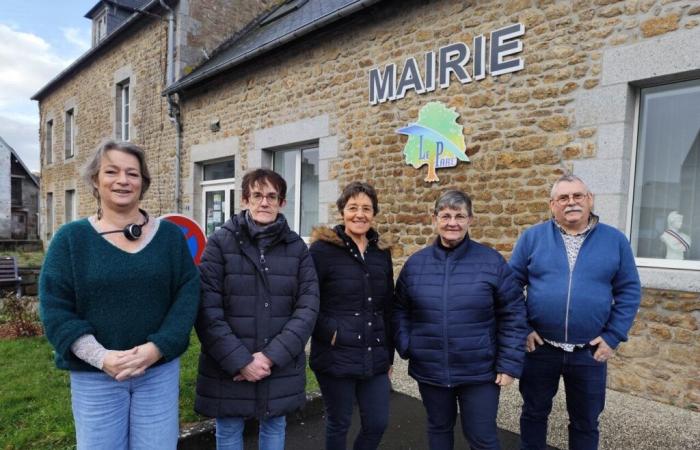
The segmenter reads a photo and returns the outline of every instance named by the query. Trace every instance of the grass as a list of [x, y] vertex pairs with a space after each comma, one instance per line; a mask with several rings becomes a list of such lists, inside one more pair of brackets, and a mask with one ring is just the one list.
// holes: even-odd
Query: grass
[[44, 257], [44, 252], [42, 251], [29, 252], [19, 251], [15, 251], [11, 252], [2, 252], [0, 256], [14, 256], [17, 258], [18, 266], [21, 267], [39, 267], [42, 265]]
[[[52, 349], [44, 337], [0, 340], [0, 411], [0, 450], [33, 449], [71, 449], [75, 448], [74, 429], [70, 403], [70, 393], [68, 372], [56, 369], [53, 362]], [[191, 345], [181, 360], [180, 401], [180, 423], [195, 422], [204, 419], [193, 411], [194, 402], [199, 344], [196, 335], [192, 333]], [[318, 390], [318, 385], [313, 374], [307, 367], [307, 391]]]

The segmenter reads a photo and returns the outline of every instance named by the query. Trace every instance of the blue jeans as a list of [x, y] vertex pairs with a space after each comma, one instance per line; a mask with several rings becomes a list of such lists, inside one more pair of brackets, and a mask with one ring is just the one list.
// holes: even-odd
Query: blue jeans
[[552, 407], [552, 400], [558, 389], [560, 376], [563, 376], [566, 396], [566, 403], [569, 416], [569, 450], [594, 450], [598, 448], [599, 433], [598, 428], [598, 418], [604, 407], [607, 367], [606, 363], [596, 361], [592, 355], [595, 348], [587, 347], [568, 352], [545, 343], [526, 355], [523, 372], [520, 380], [519, 387], [524, 402], [520, 422], [522, 450], [542, 450], [546, 448], [546, 440], [548, 417]]
[[93, 450], [98, 449], [112, 450], [119, 449], [176, 449], [179, 431], [178, 411], [179, 383], [179, 358], [167, 363], [150, 368], [142, 376], [119, 382], [103, 372], [94, 372], [72, 371], [70, 375], [72, 407], [76, 431], [77, 448]]
[[322, 393], [326, 415], [326, 450], [345, 450], [347, 445], [347, 435], [351, 422], [355, 398], [358, 404], [361, 422], [361, 428], [354, 442], [353, 450], [374, 450], [378, 447], [388, 423], [390, 386], [388, 374], [382, 373], [367, 379], [343, 378], [328, 375], [318, 372], [316, 376]]
[[[243, 450], [243, 433], [245, 425], [245, 419], [242, 417], [220, 417], [216, 419], [216, 446], [217, 450]], [[277, 416], [264, 419], [260, 419], [259, 440], [259, 450], [284, 450], [285, 443], [286, 423], [286, 416]]]
[[468, 384], [452, 387], [442, 387], [423, 383], [419, 383], [419, 389], [424, 406], [426, 410], [428, 423], [428, 438], [430, 450], [452, 450], [454, 446], [454, 427], [456, 420], [458, 406], [460, 415], [463, 434], [469, 443], [472, 450], [500, 450], [496, 420], [500, 391], [500, 387], [494, 383]]

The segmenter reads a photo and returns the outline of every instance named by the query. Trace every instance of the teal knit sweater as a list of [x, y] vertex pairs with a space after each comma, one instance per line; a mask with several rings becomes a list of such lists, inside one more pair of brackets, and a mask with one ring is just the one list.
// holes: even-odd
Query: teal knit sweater
[[152, 240], [137, 253], [129, 253], [121, 250], [99, 235], [86, 218], [63, 225], [51, 241], [40, 275], [40, 314], [48, 340], [54, 346], [56, 365], [62, 369], [88, 371], [98, 370], [75, 356], [70, 349], [72, 343], [82, 335], [91, 334], [108, 350], [125, 350], [150, 341], [156, 345], [163, 356], [160, 362], [172, 360], [184, 352], [189, 344], [189, 336], [197, 313], [199, 300], [199, 276], [182, 233], [175, 224], [162, 220]]

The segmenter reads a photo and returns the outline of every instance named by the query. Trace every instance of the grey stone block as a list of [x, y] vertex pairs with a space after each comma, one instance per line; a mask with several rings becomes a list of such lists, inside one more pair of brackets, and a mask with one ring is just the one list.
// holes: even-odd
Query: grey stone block
[[629, 163], [621, 159], [588, 159], [574, 162], [574, 168], [573, 172], [584, 180], [592, 191], [597, 194], [628, 194]]
[[700, 64], [698, 58], [698, 42], [700, 42], [700, 27], [689, 30], [679, 31], [626, 46], [611, 48], [604, 51], [602, 63], [602, 79], [601, 86], [605, 86], [658, 77], [700, 69]]
[[623, 122], [631, 120], [634, 107], [632, 91], [630, 87], [626, 84], [617, 84], [615, 85], [582, 91], [577, 96], [575, 102], [575, 125], [578, 127], [619, 122]]
[[255, 131], [254, 134], [255, 149], [262, 149], [273, 148], [275, 147], [318, 139], [329, 136], [329, 119], [327, 114], [319, 116]]

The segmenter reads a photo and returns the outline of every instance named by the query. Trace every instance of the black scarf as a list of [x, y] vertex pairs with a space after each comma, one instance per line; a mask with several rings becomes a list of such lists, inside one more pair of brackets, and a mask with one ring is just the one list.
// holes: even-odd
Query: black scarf
[[253, 219], [249, 210], [246, 210], [245, 215], [245, 220], [248, 230], [249, 235], [251, 239], [262, 252], [277, 240], [286, 223], [286, 219], [283, 214], [278, 214], [274, 222], [264, 225], [258, 225]]

